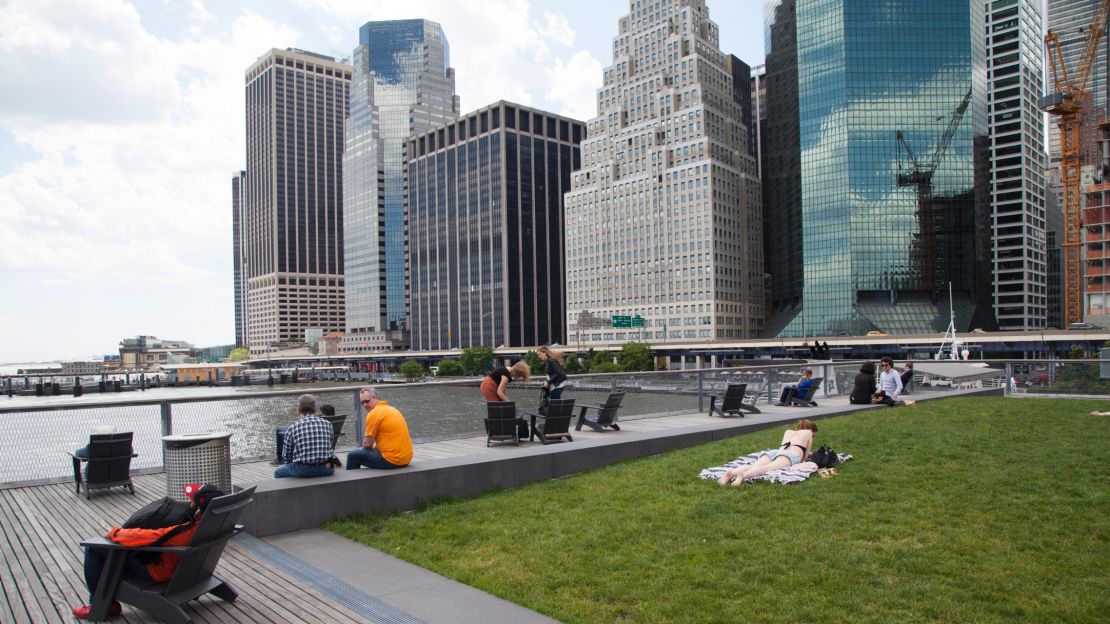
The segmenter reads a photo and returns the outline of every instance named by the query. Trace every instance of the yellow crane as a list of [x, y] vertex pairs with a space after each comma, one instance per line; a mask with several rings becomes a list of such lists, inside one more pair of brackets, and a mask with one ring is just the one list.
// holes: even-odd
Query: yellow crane
[[1080, 173], [1083, 147], [1082, 142], [1084, 117], [1088, 107], [1086, 86], [1101, 37], [1105, 30], [1110, 7], [1110, 0], [1102, 0], [1087, 32], [1084, 50], [1076, 66], [1074, 75], [1070, 76], [1064, 62], [1057, 33], [1049, 29], [1044, 39], [1052, 74], [1054, 90], [1041, 100], [1041, 108], [1051, 114], [1059, 117], [1061, 163], [1062, 205], [1064, 220], [1063, 261], [1064, 277], [1064, 325], [1083, 320], [1082, 292], [1083, 286], [1081, 247], [1082, 241]]

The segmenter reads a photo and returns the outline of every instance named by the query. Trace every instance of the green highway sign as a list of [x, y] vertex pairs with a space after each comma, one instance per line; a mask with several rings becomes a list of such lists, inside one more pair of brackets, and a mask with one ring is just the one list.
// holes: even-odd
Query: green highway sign
[[612, 327], [617, 328], [628, 328], [632, 327], [632, 317], [625, 315], [613, 315], [612, 318]]
[[639, 315], [634, 315], [631, 320], [631, 327], [644, 327], [644, 318]]

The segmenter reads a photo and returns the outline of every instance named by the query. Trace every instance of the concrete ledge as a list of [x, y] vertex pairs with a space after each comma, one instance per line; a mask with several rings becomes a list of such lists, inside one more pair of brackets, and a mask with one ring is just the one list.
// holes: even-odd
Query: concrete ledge
[[[414, 509], [422, 503], [438, 499], [461, 497], [579, 473], [630, 459], [640, 458], [777, 426], [803, 418], [816, 420], [871, 409], [893, 409], [880, 406], [824, 405], [814, 408], [792, 408], [787, 411], [724, 419], [707, 416], [704, 424], [668, 430], [647, 432], [623, 431], [578, 437], [574, 442], [547, 445], [501, 446], [498, 452], [423, 461], [402, 469], [387, 471], [366, 469], [337, 471], [333, 476], [308, 479], [271, 479], [256, 483], [255, 504], [247, 509], [243, 520], [248, 532], [260, 537], [317, 527], [328, 520], [359, 513], [387, 513]], [[914, 396], [919, 402], [958, 395], [945, 393], [939, 396]], [[993, 389], [960, 394], [999, 394]]]

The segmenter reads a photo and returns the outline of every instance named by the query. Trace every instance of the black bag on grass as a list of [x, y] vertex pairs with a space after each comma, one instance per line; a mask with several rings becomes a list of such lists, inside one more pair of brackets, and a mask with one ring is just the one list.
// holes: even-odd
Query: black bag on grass
[[831, 448], [827, 446], [820, 446], [810, 457], [810, 461], [814, 462], [819, 468], [831, 468], [835, 466], [839, 463], [839, 459], [835, 451]]

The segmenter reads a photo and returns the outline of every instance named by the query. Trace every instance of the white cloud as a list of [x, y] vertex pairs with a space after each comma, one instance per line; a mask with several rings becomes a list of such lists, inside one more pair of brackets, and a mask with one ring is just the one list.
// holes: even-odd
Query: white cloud
[[566, 46], [573, 46], [576, 33], [571, 27], [565, 15], [544, 12], [543, 17], [545, 21], [545, 25], [540, 31], [542, 35], [554, 41], [562, 44]]
[[602, 64], [587, 51], [578, 51], [565, 66], [559, 58], [550, 69], [546, 70], [548, 79], [548, 88], [544, 95], [549, 101], [561, 105], [564, 114], [580, 120], [587, 120], [597, 116], [596, 99], [596, 91], [602, 86]]
[[192, 0], [190, 7], [190, 14], [193, 19], [204, 22], [212, 22], [216, 19], [207, 9], [204, 4], [203, 0]]

